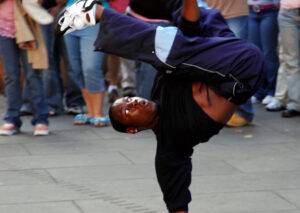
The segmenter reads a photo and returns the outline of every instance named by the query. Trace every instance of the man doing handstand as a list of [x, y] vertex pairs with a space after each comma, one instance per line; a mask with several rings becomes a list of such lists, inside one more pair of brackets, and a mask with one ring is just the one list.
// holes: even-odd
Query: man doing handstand
[[[76, 2], [62, 13], [59, 18], [56, 30], [58, 34], [64, 34], [94, 24], [101, 19], [100, 31], [95, 46], [97, 50], [136, 60], [141, 60], [152, 64], [158, 71], [152, 90], [152, 101], [136, 97], [117, 99], [110, 108], [110, 117], [112, 125], [118, 131], [130, 133], [136, 133], [145, 129], [152, 129], [156, 135], [157, 147], [155, 162], [157, 177], [168, 210], [172, 213], [187, 213], [191, 197], [190, 190], [192, 165], [191, 158], [194, 146], [200, 143], [206, 142], [220, 131], [231, 116], [237, 105], [242, 104], [253, 95], [263, 80], [264, 72], [264, 63], [260, 51], [250, 43], [237, 37], [231, 32], [222, 16], [215, 10], [207, 10], [203, 8], [198, 8], [196, 0], [183, 0], [183, 8], [172, 8], [173, 21], [176, 27], [169, 27], [163, 28], [148, 24], [104, 8], [92, 0]], [[168, 6], [171, 1], [165, 1]]]

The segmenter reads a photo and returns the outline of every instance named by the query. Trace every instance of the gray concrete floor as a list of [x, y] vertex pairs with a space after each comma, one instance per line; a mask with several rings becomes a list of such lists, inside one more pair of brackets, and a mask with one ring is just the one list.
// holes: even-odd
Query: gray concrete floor
[[[51, 135], [46, 137], [36, 137], [32, 135], [33, 128], [30, 124], [31, 117], [23, 117], [24, 124], [22, 128], [22, 133], [11, 137], [0, 137], [0, 213], [107, 213], [161, 213], [166, 212], [161, 193], [156, 180], [153, 162], [155, 151], [155, 138], [151, 131], [147, 131], [134, 135], [121, 134], [115, 131], [110, 127], [100, 128], [95, 128], [91, 126], [76, 126], [72, 125], [73, 116], [67, 115], [50, 118]], [[256, 113], [253, 124], [243, 128], [224, 128], [219, 135], [215, 136], [209, 143], [198, 145], [193, 156], [193, 182], [191, 188], [193, 200], [190, 206], [190, 213], [300, 213], [300, 117], [294, 118], [281, 118], [279, 112], [266, 112], [261, 105], [255, 105]], [[0, 99], [0, 112], [3, 117], [5, 101], [3, 95]]]

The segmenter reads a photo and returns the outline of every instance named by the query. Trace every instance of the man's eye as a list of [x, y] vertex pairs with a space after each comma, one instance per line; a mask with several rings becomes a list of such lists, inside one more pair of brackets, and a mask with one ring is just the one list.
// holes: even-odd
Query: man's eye
[[128, 115], [129, 111], [129, 109], [125, 109], [125, 115]]

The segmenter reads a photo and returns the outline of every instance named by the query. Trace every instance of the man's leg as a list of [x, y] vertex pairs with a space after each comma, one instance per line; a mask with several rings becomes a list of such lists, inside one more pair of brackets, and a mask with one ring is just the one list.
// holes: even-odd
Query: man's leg
[[[94, 44], [97, 50], [127, 58], [137, 60], [141, 60], [154, 66], [157, 70], [181, 79], [193, 80], [198, 79], [205, 82], [211, 82], [210, 87], [226, 98], [237, 104], [244, 103], [256, 90], [263, 78], [263, 57], [257, 48], [248, 42], [234, 37], [209, 37], [210, 34], [214, 35], [212, 29], [204, 32], [205, 36], [193, 37], [185, 36], [183, 32], [176, 27], [157, 27], [146, 23], [123, 15], [97, 5], [96, 10], [97, 20], [101, 22], [100, 32]], [[223, 19], [220, 17], [219, 23], [220, 27], [228, 26], [221, 23]], [[212, 20], [215, 16], [212, 13]]]

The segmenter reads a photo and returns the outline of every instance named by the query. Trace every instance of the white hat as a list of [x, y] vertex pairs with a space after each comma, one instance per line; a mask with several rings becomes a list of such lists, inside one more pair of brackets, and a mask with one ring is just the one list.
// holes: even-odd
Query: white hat
[[23, 0], [22, 3], [23, 6], [26, 11], [30, 17], [31, 17], [38, 23], [44, 25], [49, 24], [53, 22], [53, 18], [51, 14], [49, 14], [47, 10], [42, 7], [38, 2], [38, 0]]

